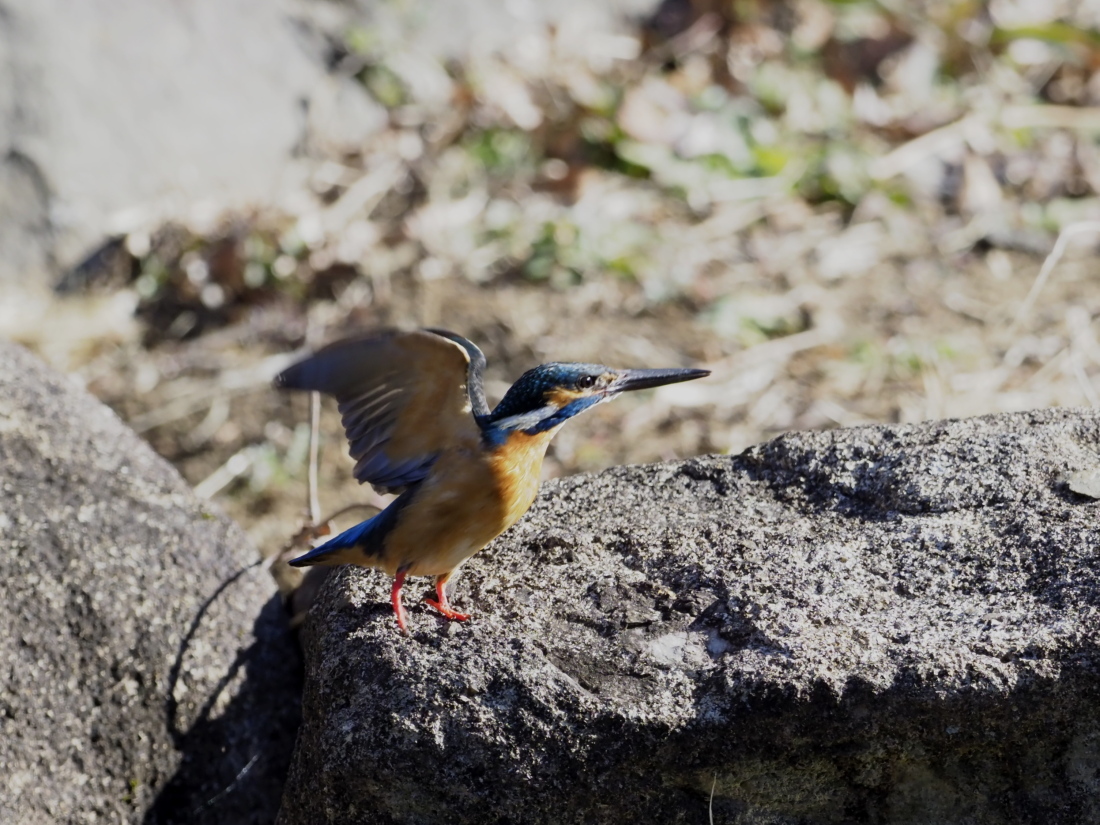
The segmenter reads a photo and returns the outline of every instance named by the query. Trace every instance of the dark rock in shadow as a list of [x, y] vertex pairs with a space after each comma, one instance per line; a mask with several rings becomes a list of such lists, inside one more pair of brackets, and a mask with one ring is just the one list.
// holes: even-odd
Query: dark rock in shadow
[[[224, 823], [239, 825], [267, 825], [274, 822], [300, 721], [300, 652], [287, 632], [287, 617], [279, 597], [273, 597], [265, 606], [252, 629], [254, 644], [241, 652], [221, 680], [221, 688], [209, 698], [199, 718], [186, 730], [177, 729], [177, 702], [166, 702], [166, 721], [182, 759], [175, 774], [162, 789], [143, 821], [146, 825], [198, 825]], [[223, 691], [236, 681], [241, 682], [222, 713], [214, 714]], [[184, 661], [188, 637], [176, 662]], [[274, 708], [271, 696], [286, 704]]]
[[300, 661], [270, 577], [240, 529], [199, 500], [179, 475], [102, 404], [20, 348], [0, 341], [0, 624], [0, 822], [272, 822], [299, 718]]

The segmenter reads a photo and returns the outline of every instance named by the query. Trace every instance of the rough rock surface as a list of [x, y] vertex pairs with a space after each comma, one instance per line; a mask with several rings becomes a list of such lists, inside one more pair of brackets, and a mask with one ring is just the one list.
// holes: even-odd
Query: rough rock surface
[[287, 0], [0, 0], [0, 249], [0, 279], [38, 277], [73, 265], [112, 232], [129, 229], [136, 209], [150, 213], [148, 218], [188, 216], [195, 203], [212, 201], [223, 209], [268, 201], [277, 191], [292, 156], [306, 134], [306, 102], [326, 74], [320, 60], [311, 57], [296, 31]]
[[270, 823], [275, 816], [299, 715], [296, 655], [274, 587], [239, 528], [206, 509], [176, 472], [102, 405], [18, 347], [0, 341], [0, 643], [0, 822], [18, 825], [52, 822]]
[[281, 823], [706, 823], [712, 787], [714, 823], [1083, 823], [1100, 821], [1100, 502], [1072, 490], [1067, 480], [1094, 472], [1100, 462], [1100, 414], [1055, 410], [912, 426], [876, 427], [787, 435], [738, 455], [614, 470], [548, 484], [528, 517], [465, 567], [454, 600], [475, 615], [467, 625], [445, 624], [424, 608], [411, 608], [412, 637], [398, 636], [387, 601], [388, 580], [375, 572], [345, 568], [331, 578], [307, 625], [304, 720], [280, 815]]

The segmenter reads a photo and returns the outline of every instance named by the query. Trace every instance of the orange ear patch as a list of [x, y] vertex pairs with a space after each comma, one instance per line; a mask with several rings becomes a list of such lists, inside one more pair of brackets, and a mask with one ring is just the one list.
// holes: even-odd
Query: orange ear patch
[[574, 390], [562, 387], [556, 387], [550, 390], [544, 395], [544, 399], [549, 403], [561, 408], [578, 399], [589, 397], [610, 384], [615, 379], [616, 374], [612, 372], [602, 374], [596, 387], [582, 390]]

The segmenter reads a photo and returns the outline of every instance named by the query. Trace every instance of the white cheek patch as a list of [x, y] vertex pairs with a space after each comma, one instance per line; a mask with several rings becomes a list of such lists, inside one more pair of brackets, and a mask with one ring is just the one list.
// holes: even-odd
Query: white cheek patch
[[537, 410], [507, 417], [496, 422], [496, 426], [501, 429], [526, 429], [534, 426], [540, 421], [557, 411], [556, 407], [549, 405]]

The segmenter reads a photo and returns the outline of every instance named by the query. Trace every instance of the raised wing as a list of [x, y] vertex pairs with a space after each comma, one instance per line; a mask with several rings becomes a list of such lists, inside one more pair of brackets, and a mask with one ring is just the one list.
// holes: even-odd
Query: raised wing
[[275, 380], [277, 388], [314, 390], [336, 397], [349, 444], [349, 452], [356, 461], [354, 476], [361, 482], [389, 489], [403, 487], [424, 479], [440, 451], [462, 444], [475, 445], [481, 434], [473, 413], [468, 385], [480, 386], [480, 370], [485, 358], [472, 343], [450, 332], [420, 330], [410, 332], [388, 331], [333, 343], [281, 373]]

